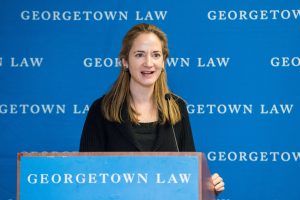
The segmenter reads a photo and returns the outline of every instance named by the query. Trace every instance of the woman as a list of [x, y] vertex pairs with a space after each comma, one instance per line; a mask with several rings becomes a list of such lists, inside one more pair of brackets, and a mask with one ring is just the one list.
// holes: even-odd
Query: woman
[[[82, 134], [80, 145], [80, 151], [176, 151], [195, 151], [194, 143], [185, 102], [179, 97], [170, 93], [168, 88], [165, 67], [165, 63], [169, 53], [166, 36], [161, 30], [154, 26], [149, 24], [138, 24], [130, 29], [124, 37], [121, 50], [119, 56], [122, 64], [122, 68], [118, 78], [108, 93], [93, 103], [86, 119]], [[220, 192], [224, 190], [224, 183], [222, 179], [218, 174], [214, 174], [212, 177], [216, 192]]]

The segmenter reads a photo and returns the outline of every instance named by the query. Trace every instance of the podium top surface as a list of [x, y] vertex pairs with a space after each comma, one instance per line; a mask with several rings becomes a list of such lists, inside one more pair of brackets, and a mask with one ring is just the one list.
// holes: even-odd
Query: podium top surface
[[18, 160], [20, 157], [37, 156], [85, 156], [196, 156], [202, 158], [203, 154], [202, 152], [19, 152], [18, 155]]

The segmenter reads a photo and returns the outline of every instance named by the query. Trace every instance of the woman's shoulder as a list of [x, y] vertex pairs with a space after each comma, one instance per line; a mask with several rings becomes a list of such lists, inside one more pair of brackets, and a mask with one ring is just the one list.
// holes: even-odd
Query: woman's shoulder
[[93, 101], [89, 109], [89, 111], [95, 112], [99, 113], [101, 111], [101, 107], [103, 99], [104, 96], [102, 96]]
[[184, 106], [185, 107], [187, 103], [186, 102], [183, 98], [173, 93], [170, 93], [172, 97], [175, 101], [180, 107]]
[[101, 104], [103, 100], [104, 96], [102, 96], [94, 100], [92, 104], [91, 105], [91, 106], [96, 107], [102, 106], [101, 105]]

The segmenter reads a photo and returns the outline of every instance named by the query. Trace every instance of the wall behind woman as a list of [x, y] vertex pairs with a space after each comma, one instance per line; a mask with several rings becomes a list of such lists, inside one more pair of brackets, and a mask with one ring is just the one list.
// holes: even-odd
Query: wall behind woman
[[97, 98], [104, 94], [115, 80], [120, 68], [117, 58], [122, 38], [128, 29], [138, 23], [153, 23], [167, 33], [169, 41], [170, 55], [166, 66], [170, 88], [187, 101], [197, 151], [205, 151], [212, 172], [218, 171], [226, 181], [226, 190], [218, 199], [245, 200], [260, 199], [299, 199], [300, 195], [293, 186], [297, 185], [300, 156], [299, 148], [300, 112], [299, 108], [300, 92], [298, 88], [300, 77], [299, 21], [300, 17], [299, 2], [260, 2], [188, 1], [153, 1], [99, 1], [95, 2], [69, 1], [52, 2], [48, 1], [31, 2], [27, 1], [2, 1], [0, 8], [0, 125], [1, 129], [0, 134], [0, 199], [14, 199], [16, 181], [16, 153], [23, 151], [78, 151], [78, 147], [82, 128], [89, 106]]

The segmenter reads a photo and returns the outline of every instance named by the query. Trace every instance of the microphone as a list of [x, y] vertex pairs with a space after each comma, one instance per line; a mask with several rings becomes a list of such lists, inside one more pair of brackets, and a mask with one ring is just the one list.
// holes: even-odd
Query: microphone
[[[169, 119], [171, 119], [170, 114], [170, 105], [169, 101], [172, 97], [171, 93], [167, 93], [166, 95], [165, 93], [165, 100], [167, 101], [168, 107], [168, 113]], [[176, 146], [177, 152], [179, 152], [178, 142], [177, 141], [176, 136], [173, 125], [171, 122], [171, 120], [170, 120], [172, 131], [174, 139]]]

